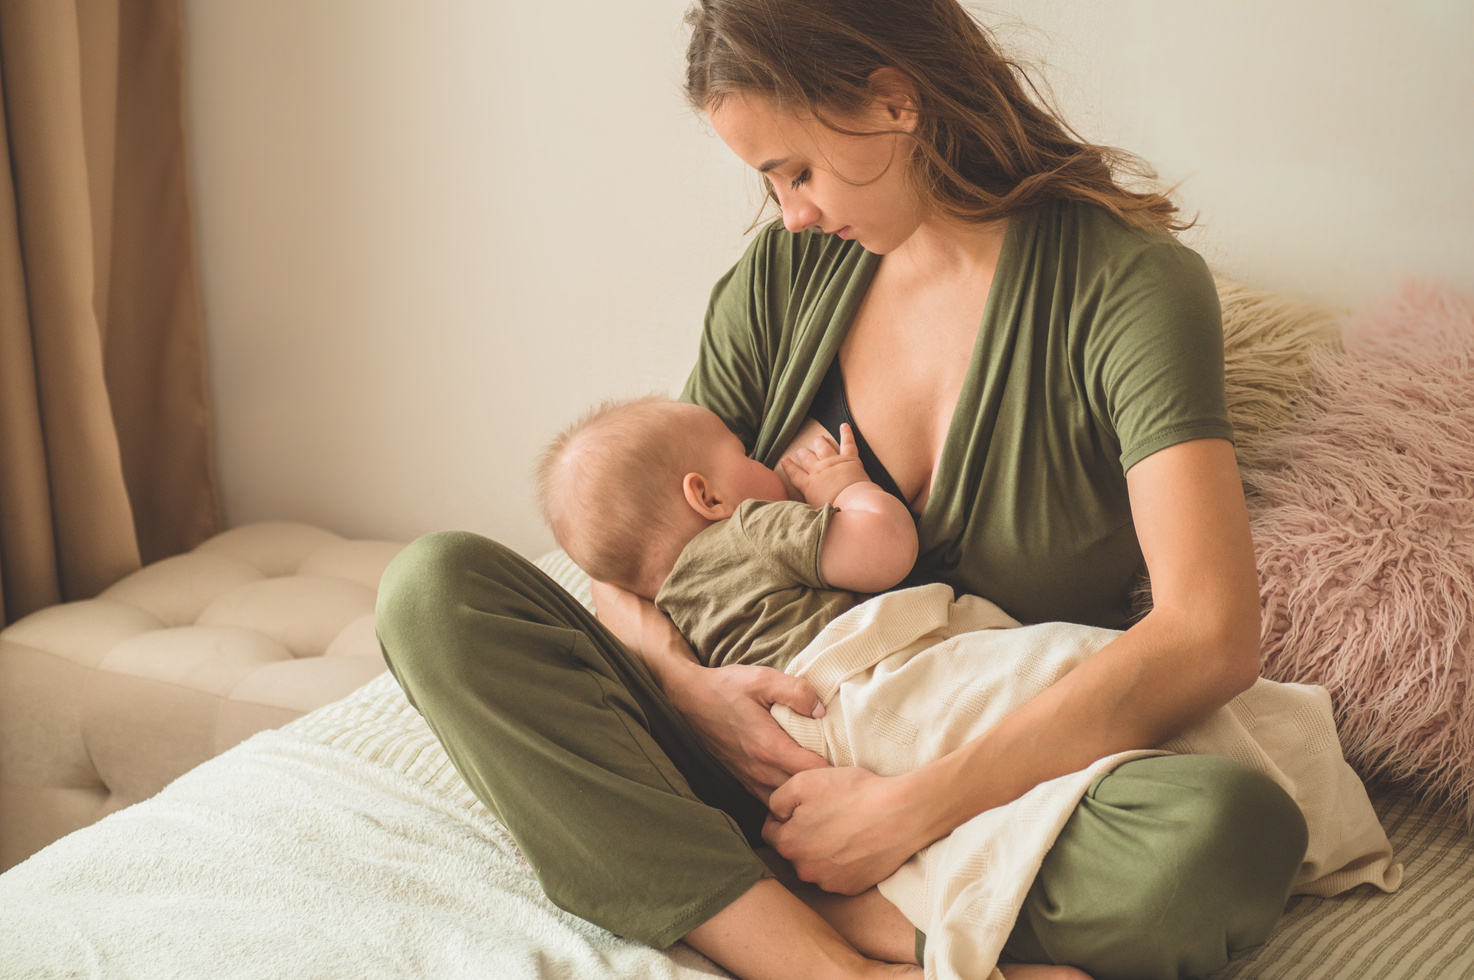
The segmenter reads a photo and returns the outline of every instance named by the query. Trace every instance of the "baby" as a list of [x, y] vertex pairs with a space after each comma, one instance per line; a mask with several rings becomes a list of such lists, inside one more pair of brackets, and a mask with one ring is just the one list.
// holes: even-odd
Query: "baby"
[[919, 548], [915, 524], [906, 505], [868, 479], [847, 425], [838, 446], [823, 438], [779, 463], [804, 501], [793, 501], [777, 472], [748, 457], [742, 443], [713, 412], [698, 406], [654, 397], [601, 405], [564, 432], [545, 452], [537, 473], [542, 511], [561, 547], [592, 577], [650, 599], [669, 616], [704, 665], [756, 664], [782, 670], [829, 622], [869, 595], [897, 586], [911, 570]]
[[[897, 586], [911, 570], [919, 550], [916, 528], [907, 506], [867, 478], [849, 426], [842, 426], [838, 446], [823, 436], [779, 464], [804, 501], [793, 501], [777, 472], [748, 457], [741, 441], [711, 410], [661, 397], [602, 404], [562, 433], [544, 452], [536, 472], [540, 506], [561, 547], [590, 576], [650, 599], [671, 618], [703, 664], [714, 667], [742, 663], [782, 669], [830, 622], [870, 595]], [[1090, 980], [1085, 973], [1070, 967], [1011, 964], [1000, 968], [1010, 980]], [[776, 866], [782, 880], [825, 916], [852, 898], [825, 895]]]

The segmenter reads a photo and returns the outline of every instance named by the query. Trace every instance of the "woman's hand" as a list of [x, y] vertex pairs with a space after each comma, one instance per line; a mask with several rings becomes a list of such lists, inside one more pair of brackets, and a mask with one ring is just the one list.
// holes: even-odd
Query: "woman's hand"
[[758, 798], [767, 804], [774, 790], [790, 781], [794, 774], [829, 766], [822, 757], [799, 746], [769, 713], [773, 703], [782, 703], [800, 714], [822, 718], [823, 707], [809, 682], [766, 667], [743, 665], [709, 668], [692, 663], [669, 672], [660, 680], [669, 698], [690, 724], [705, 747]]
[[821, 757], [800, 747], [771, 716], [770, 707], [777, 702], [809, 717], [822, 717], [823, 707], [809, 682], [770, 668], [742, 665], [714, 668], [702, 667], [676, 627], [649, 600], [607, 583], [592, 581], [591, 588], [599, 620], [645, 662], [668, 697], [692, 727], [702, 744], [758, 798], [766, 803], [771, 793], [796, 773], [829, 765]]
[[930, 841], [914, 819], [915, 809], [905, 777], [880, 777], [858, 767], [840, 767], [799, 773], [772, 794], [769, 804], [770, 815], [762, 832], [765, 840], [792, 863], [799, 877], [831, 892], [855, 896], [887, 877]]

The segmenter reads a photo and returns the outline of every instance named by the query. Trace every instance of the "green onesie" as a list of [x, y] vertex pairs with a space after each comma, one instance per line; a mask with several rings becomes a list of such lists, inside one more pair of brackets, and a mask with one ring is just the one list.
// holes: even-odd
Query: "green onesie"
[[800, 502], [748, 500], [738, 506], [731, 517], [706, 528], [685, 546], [655, 599], [656, 607], [669, 616], [703, 663], [712, 667], [734, 664], [755, 664], [781, 670], [831, 621], [850, 609], [865, 596], [827, 586], [819, 569], [820, 548], [835, 508], [828, 506], [816, 508]]

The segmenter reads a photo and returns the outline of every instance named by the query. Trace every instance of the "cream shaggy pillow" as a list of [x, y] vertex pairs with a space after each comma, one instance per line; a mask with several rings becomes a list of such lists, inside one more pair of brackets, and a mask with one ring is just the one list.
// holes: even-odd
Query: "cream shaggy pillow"
[[1342, 348], [1307, 348], [1308, 374], [1291, 422], [1240, 448], [1261, 579], [1264, 674], [1276, 680], [1321, 684], [1331, 692], [1347, 757], [1363, 776], [1405, 781], [1474, 815], [1474, 709], [1464, 709], [1474, 662], [1474, 301], [1445, 286], [1411, 283], [1396, 299], [1355, 318], [1344, 328]]
[[[1241, 466], [1255, 459], [1265, 438], [1292, 417], [1310, 362], [1311, 349], [1337, 345], [1343, 313], [1284, 295], [1255, 291], [1227, 279], [1215, 278], [1223, 319], [1226, 399], [1229, 418], [1235, 430], [1235, 450]], [[1147, 614], [1152, 604], [1150, 580], [1143, 572], [1132, 591], [1133, 621]]]
[[1265, 436], [1291, 418], [1309, 366], [1311, 349], [1338, 344], [1342, 313], [1282, 295], [1253, 291], [1230, 281], [1217, 278], [1216, 284], [1222, 311], [1224, 337], [1225, 383], [1228, 414], [1235, 431], [1235, 450], [1241, 461], [1253, 457]]

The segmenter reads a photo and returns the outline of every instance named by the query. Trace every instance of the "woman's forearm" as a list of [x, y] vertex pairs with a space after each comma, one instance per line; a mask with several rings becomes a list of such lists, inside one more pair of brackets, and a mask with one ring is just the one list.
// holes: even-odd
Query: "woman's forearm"
[[1260, 618], [1258, 580], [1246, 506], [1232, 444], [1219, 438], [1184, 442], [1150, 455], [1126, 473], [1134, 523], [1154, 590], [1154, 610], [1029, 703], [959, 750], [916, 772], [909, 788], [927, 817], [928, 833], [945, 834], [983, 810], [1012, 801], [1043, 781], [1078, 770], [1103, 757], [1121, 751], [1154, 747], [1246, 690], [1258, 675]]
[[641, 658], [663, 688], [669, 689], [670, 683], [682, 669], [697, 665], [695, 654], [669, 619], [647, 599], [618, 587], [597, 581], [590, 581], [597, 617], [623, 644]]
[[1185, 617], [1158, 610], [1122, 634], [1037, 697], [970, 742], [905, 777], [907, 794], [924, 817], [918, 848], [940, 838], [980, 812], [1013, 801], [1041, 782], [1085, 768], [1096, 760], [1121, 751], [1154, 747], [1226, 703], [1252, 683], [1257, 674], [1258, 622], [1192, 623]]
[[882, 880], [916, 852], [948, 834], [978, 814], [1017, 799], [1042, 782], [1085, 768], [1096, 760], [1127, 749], [1150, 748], [1225, 702], [1252, 682], [1258, 632], [1220, 630], [1200, 623], [1189, 629], [1169, 615], [1154, 614], [1127, 633], [1119, 635], [1061, 679], [977, 737], [942, 758], [903, 775], [879, 777], [858, 768], [799, 774], [772, 795], [764, 838], [793, 863], [801, 877], [828, 890], [852, 894]]

